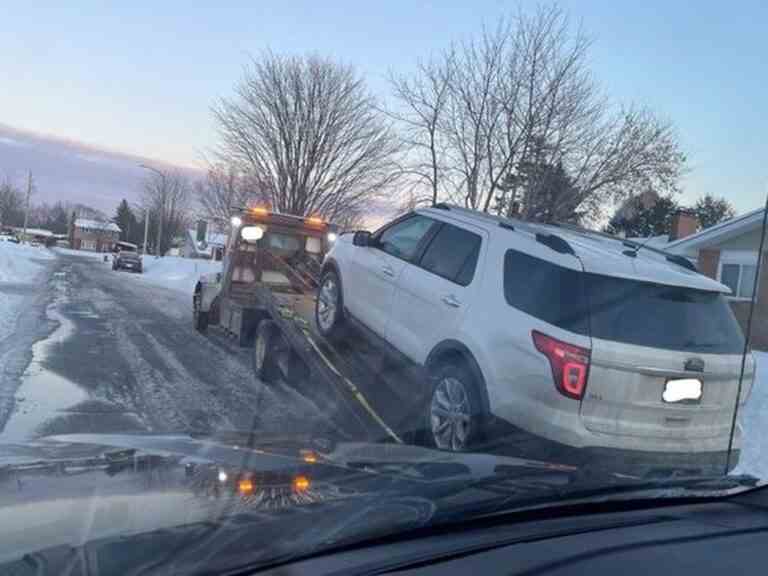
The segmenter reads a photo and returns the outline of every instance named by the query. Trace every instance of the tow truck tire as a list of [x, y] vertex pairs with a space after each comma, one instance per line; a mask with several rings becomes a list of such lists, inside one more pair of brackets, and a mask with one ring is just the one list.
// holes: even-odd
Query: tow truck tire
[[281, 370], [278, 363], [278, 357], [286, 348], [285, 341], [278, 326], [272, 320], [263, 320], [259, 324], [254, 342], [252, 357], [254, 373], [259, 380], [266, 383], [274, 383], [280, 380], [282, 376]]
[[193, 317], [194, 327], [198, 332], [203, 333], [207, 331], [209, 320], [208, 312], [200, 310], [201, 302], [200, 303], [201, 296], [200, 292], [196, 292], [193, 301]]
[[321, 277], [315, 308], [316, 325], [321, 335], [329, 339], [337, 339], [343, 334], [344, 316], [342, 285], [338, 273], [333, 269], [328, 269]]

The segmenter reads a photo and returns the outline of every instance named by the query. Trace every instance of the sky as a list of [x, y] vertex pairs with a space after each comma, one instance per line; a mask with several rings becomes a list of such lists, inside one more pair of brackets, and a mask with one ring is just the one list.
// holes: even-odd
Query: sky
[[[535, 2], [505, 2], [493, 0], [414, 2], [399, 0], [380, 2], [326, 0], [190, 2], [134, 0], [130, 2], [45, 2], [0, 0], [0, 124], [165, 162], [198, 167], [217, 139], [209, 108], [220, 98], [230, 95], [250, 55], [265, 49], [294, 54], [317, 52], [356, 66], [378, 98], [388, 99], [387, 71], [412, 71], [416, 60], [476, 33], [521, 6], [535, 8]], [[706, 192], [729, 198], [741, 213], [763, 204], [768, 187], [768, 54], [765, 31], [768, 20], [768, 2], [746, 0], [731, 3], [675, 0], [631, 2], [566, 0], [559, 3], [594, 39], [589, 58], [595, 77], [614, 101], [647, 105], [676, 125], [689, 165], [681, 200], [688, 203]]]

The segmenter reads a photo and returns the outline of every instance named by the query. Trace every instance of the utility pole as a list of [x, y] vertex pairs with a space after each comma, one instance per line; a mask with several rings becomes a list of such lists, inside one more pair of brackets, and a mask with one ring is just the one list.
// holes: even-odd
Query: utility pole
[[[158, 216], [158, 230], [156, 252], [156, 256], [162, 256], [161, 251], [161, 246], [163, 222], [165, 215], [165, 196], [167, 192], [166, 187], [166, 177], [165, 173], [153, 167], [143, 164], [139, 164], [140, 167], [156, 173], [161, 177], [162, 185], [161, 204]], [[146, 247], [147, 228], [148, 224], [145, 224], [145, 251]]]
[[145, 207], [144, 213], [145, 211], [145, 222], [144, 233], [143, 250], [143, 254], [147, 255], [147, 247], [149, 227], [149, 209]]
[[27, 232], [29, 212], [30, 204], [30, 200], [32, 189], [32, 174], [30, 169], [28, 172], [28, 178], [26, 198], [25, 211], [24, 217], [23, 236], [25, 243], [27, 240]]

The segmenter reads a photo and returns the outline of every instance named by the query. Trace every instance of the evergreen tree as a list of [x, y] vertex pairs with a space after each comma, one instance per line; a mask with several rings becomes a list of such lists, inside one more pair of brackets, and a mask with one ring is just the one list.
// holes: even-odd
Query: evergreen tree
[[121, 229], [120, 240], [129, 242], [138, 243], [138, 239], [140, 235], [139, 224], [126, 199], [123, 199], [117, 207], [115, 216], [113, 218], [113, 222], [117, 224]]
[[735, 216], [735, 210], [731, 204], [724, 198], [718, 198], [708, 194], [699, 199], [694, 205], [693, 209], [703, 230]]
[[622, 234], [627, 237], [646, 237], [666, 234], [670, 233], [673, 215], [680, 209], [673, 197], [660, 197], [650, 204], [644, 204], [638, 196], [629, 200], [614, 214], [605, 230], [612, 234]]

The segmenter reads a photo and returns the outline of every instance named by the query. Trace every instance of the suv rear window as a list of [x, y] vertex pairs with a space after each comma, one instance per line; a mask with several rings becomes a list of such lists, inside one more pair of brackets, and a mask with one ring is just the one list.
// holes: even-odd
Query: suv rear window
[[687, 288], [671, 286], [575, 271], [517, 251], [510, 250], [505, 254], [504, 291], [506, 300], [513, 307], [563, 329], [601, 339], [643, 346], [692, 352], [737, 354], [743, 351], [743, 334], [723, 294]]
[[508, 304], [526, 313], [563, 329], [582, 334], [588, 334], [587, 318], [584, 295], [583, 272], [569, 269], [515, 250], [508, 250], [505, 255], [504, 270], [504, 294]]
[[742, 331], [725, 297], [719, 293], [590, 274], [586, 274], [586, 285], [590, 300], [590, 324], [592, 335], [597, 338], [666, 349], [705, 353], [742, 353], [744, 344]]

